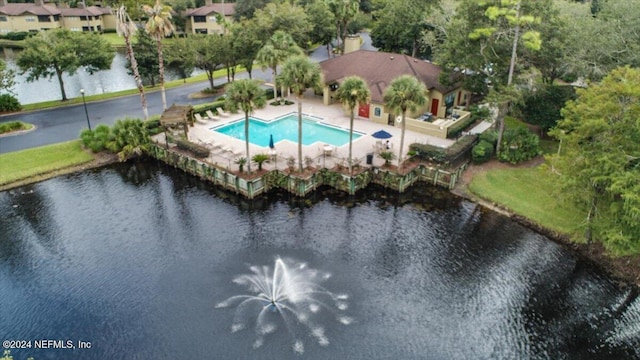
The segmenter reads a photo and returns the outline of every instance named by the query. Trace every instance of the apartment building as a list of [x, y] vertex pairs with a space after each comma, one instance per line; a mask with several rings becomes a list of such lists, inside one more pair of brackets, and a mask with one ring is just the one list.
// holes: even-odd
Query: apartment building
[[5, 0], [0, 0], [0, 33], [19, 32], [34, 32], [59, 28], [65, 28], [74, 31], [102, 31], [106, 29], [115, 29], [115, 18], [109, 8], [103, 8], [95, 6], [74, 8], [58, 7], [52, 4], [48, 4], [41, 0], [35, 0], [35, 3], [9, 3]]

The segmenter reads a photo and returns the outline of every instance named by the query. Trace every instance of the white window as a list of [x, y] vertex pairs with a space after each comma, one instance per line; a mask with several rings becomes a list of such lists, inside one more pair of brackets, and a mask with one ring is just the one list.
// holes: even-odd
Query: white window
[[36, 17], [32, 16], [27, 16], [26, 18], [25, 16], [25, 21], [30, 22], [34, 22], [36, 21]]
[[217, 21], [217, 20], [216, 16], [209, 16], [208, 21], [209, 19], [209, 23], [210, 22], [216, 23]]

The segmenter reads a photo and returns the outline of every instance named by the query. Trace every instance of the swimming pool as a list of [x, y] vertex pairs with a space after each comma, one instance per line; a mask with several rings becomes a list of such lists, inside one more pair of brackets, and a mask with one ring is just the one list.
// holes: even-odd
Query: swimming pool
[[[265, 147], [269, 146], [270, 135], [273, 135], [274, 145], [283, 140], [287, 140], [298, 143], [298, 122], [296, 113], [292, 113], [271, 121], [266, 121], [251, 117], [249, 119], [249, 140], [252, 144]], [[337, 146], [341, 146], [349, 142], [349, 134], [348, 130], [321, 123], [319, 121], [303, 116], [302, 137], [302, 145], [310, 145], [319, 142]], [[217, 132], [245, 141], [244, 130], [244, 118], [229, 124], [211, 129]], [[359, 132], [353, 131], [353, 141], [365, 134]]]

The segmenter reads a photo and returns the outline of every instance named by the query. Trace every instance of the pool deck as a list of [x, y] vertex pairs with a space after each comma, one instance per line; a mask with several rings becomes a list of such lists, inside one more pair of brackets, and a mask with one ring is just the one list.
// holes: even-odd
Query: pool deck
[[[245, 156], [245, 141], [216, 132], [210, 129], [244, 118], [244, 113], [238, 113], [227, 116], [218, 116], [219, 120], [214, 121], [208, 120], [205, 125], [197, 122], [189, 131], [189, 140], [209, 147], [212, 151], [206, 160], [212, 163], [216, 163], [229, 169], [238, 169], [235, 160]], [[353, 141], [353, 158], [359, 160], [361, 165], [366, 165], [366, 154], [375, 152], [376, 142], [382, 140], [371, 137], [371, 134], [382, 129], [392, 134], [390, 141], [392, 151], [397, 155], [400, 142], [401, 128], [378, 124], [367, 119], [355, 116], [354, 125], [354, 130], [366, 134]], [[321, 97], [310, 94], [303, 99], [302, 106], [302, 111], [305, 115], [322, 118], [322, 122], [349, 130], [349, 116], [342, 108], [340, 104], [324, 105]], [[313, 166], [331, 168], [337, 164], [343, 162], [348, 156], [349, 144], [325, 148], [325, 143], [317, 143], [302, 147], [303, 159], [308, 156], [313, 160]], [[287, 158], [292, 157], [297, 158], [297, 143], [283, 139], [276, 144], [275, 153], [275, 159], [262, 165], [266, 170], [283, 169], [287, 167]], [[277, 106], [268, 105], [264, 108], [257, 110], [250, 116], [266, 120], [272, 120], [287, 114], [293, 113], [297, 114], [297, 99], [290, 97], [294, 104]], [[455, 142], [452, 140], [439, 138], [407, 130], [405, 134], [404, 155], [407, 151], [410, 143], [424, 143], [442, 147], [447, 147]], [[250, 144], [250, 156], [261, 153], [270, 155], [270, 148]], [[383, 159], [376, 155], [372, 158], [374, 167], [384, 165]]]

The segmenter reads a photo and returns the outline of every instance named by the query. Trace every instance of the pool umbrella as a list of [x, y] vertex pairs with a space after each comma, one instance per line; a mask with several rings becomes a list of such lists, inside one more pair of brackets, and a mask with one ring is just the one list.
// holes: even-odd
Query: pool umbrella
[[269, 147], [272, 149], [274, 149], [274, 145], [273, 136], [274, 135], [270, 134]]
[[387, 139], [392, 137], [393, 136], [389, 133], [383, 130], [380, 130], [376, 132], [371, 135], [375, 138], [382, 139]]

